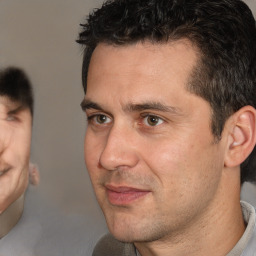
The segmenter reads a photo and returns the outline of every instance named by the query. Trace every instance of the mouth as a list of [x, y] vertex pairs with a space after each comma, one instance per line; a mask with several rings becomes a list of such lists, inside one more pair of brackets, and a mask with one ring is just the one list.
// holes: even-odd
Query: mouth
[[106, 191], [109, 202], [113, 205], [121, 206], [128, 205], [139, 199], [140, 199], [150, 193], [150, 191], [131, 187], [127, 186], [122, 186], [106, 185]]

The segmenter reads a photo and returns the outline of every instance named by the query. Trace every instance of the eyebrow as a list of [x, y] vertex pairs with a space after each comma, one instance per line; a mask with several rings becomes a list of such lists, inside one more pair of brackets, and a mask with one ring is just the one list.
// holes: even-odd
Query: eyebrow
[[25, 109], [26, 107], [19, 102], [14, 100], [12, 100], [7, 96], [0, 96], [0, 104], [5, 106], [7, 114], [10, 115], [14, 115]]
[[25, 109], [25, 107], [21, 105], [19, 105], [19, 106], [14, 109], [13, 109], [9, 111], [8, 110], [8, 115], [14, 115]]
[[80, 105], [83, 111], [86, 111], [88, 109], [96, 109], [102, 111], [103, 111], [103, 108], [101, 106], [94, 102], [88, 99], [84, 99], [81, 103]]
[[125, 110], [129, 112], [143, 111], [148, 110], [154, 110], [164, 112], [169, 112], [173, 113], [178, 114], [181, 112], [178, 108], [171, 106], [166, 105], [160, 102], [146, 102], [144, 103], [139, 104], [133, 103], [127, 104], [124, 109]]
[[[167, 112], [178, 115], [181, 115], [181, 110], [178, 108], [171, 106], [166, 105], [160, 102], [156, 102], [150, 101], [149, 102], [139, 103], [141, 104], [133, 103], [128, 103], [128, 104], [124, 106], [123, 110], [126, 112], [135, 112], [149, 110], [154, 110], [163, 112]], [[88, 109], [94, 109], [102, 111], [104, 111], [104, 110], [99, 104], [92, 101], [88, 99], [84, 99], [81, 104], [80, 104], [83, 111], [85, 111]]]

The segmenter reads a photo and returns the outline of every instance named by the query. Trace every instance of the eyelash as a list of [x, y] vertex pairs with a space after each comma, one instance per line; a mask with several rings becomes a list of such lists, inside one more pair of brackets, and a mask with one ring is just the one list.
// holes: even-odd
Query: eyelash
[[104, 123], [99, 123], [94, 120], [95, 119], [99, 117], [105, 117], [109, 119], [111, 119], [111, 118], [104, 114], [93, 114], [89, 116], [87, 116], [87, 121], [90, 123], [94, 122], [96, 125], [102, 125], [107, 124], [110, 122]]
[[[143, 122], [147, 127], [151, 127], [152, 128], [160, 125], [164, 122], [163, 118], [160, 117], [156, 115], [147, 113], [145, 113], [141, 115], [142, 120], [142, 124]], [[154, 125], [146, 124], [145, 122], [147, 119], [147, 123], [150, 117], [151, 118], [157, 120], [157, 123]], [[158, 123], [159, 122], [161, 123]]]
[[[164, 119], [156, 115], [148, 113], [144, 113], [140, 115], [141, 120], [137, 123], [141, 126], [144, 125], [148, 128], [154, 128], [157, 126], [161, 125], [164, 121]], [[104, 114], [93, 114], [88, 116], [87, 115], [87, 119], [88, 123], [92, 123], [98, 126], [109, 125], [107, 124], [111, 123], [112, 118]], [[96, 119], [101, 117], [103, 118], [110, 119], [106, 122], [98, 122]], [[150, 125], [148, 122], [149, 117], [156, 120], [156, 124], [154, 124]]]

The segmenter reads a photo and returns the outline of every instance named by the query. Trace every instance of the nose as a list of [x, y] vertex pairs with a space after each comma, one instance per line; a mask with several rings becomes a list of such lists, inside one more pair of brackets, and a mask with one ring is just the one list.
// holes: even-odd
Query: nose
[[107, 138], [105, 146], [100, 156], [99, 162], [101, 166], [105, 169], [110, 170], [115, 170], [119, 168], [132, 168], [136, 166], [139, 161], [139, 158], [136, 145], [136, 138], [135, 131], [132, 131], [132, 128], [122, 127], [117, 127], [113, 126], [110, 131]]

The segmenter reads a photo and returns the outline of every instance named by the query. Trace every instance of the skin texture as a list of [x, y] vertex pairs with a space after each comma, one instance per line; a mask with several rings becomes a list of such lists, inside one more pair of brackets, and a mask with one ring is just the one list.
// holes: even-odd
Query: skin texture
[[[229, 154], [230, 145], [234, 142], [236, 136], [231, 136], [235, 120], [233, 117], [228, 120], [221, 139], [217, 144], [211, 132], [211, 108], [205, 100], [187, 91], [186, 86], [199, 57], [195, 48], [186, 39], [171, 43], [163, 44], [139, 43], [127, 46], [114, 46], [103, 44], [98, 45], [93, 53], [88, 72], [87, 91], [82, 106], [88, 118], [88, 125], [85, 138], [85, 160], [97, 198], [105, 216], [110, 231], [119, 241], [134, 242], [141, 255], [224, 255], [230, 251], [244, 232], [244, 226], [239, 201], [240, 186], [239, 173], [239, 164], [235, 164]], [[230, 167], [224, 164], [228, 158]]]
[[28, 173], [30, 150], [32, 120], [31, 114], [28, 108], [22, 108], [19, 103], [15, 103], [8, 98], [0, 96], [0, 101], [0, 170], [2, 173], [0, 177], [0, 212], [2, 213], [6, 208], [23, 194], [28, 184]]

